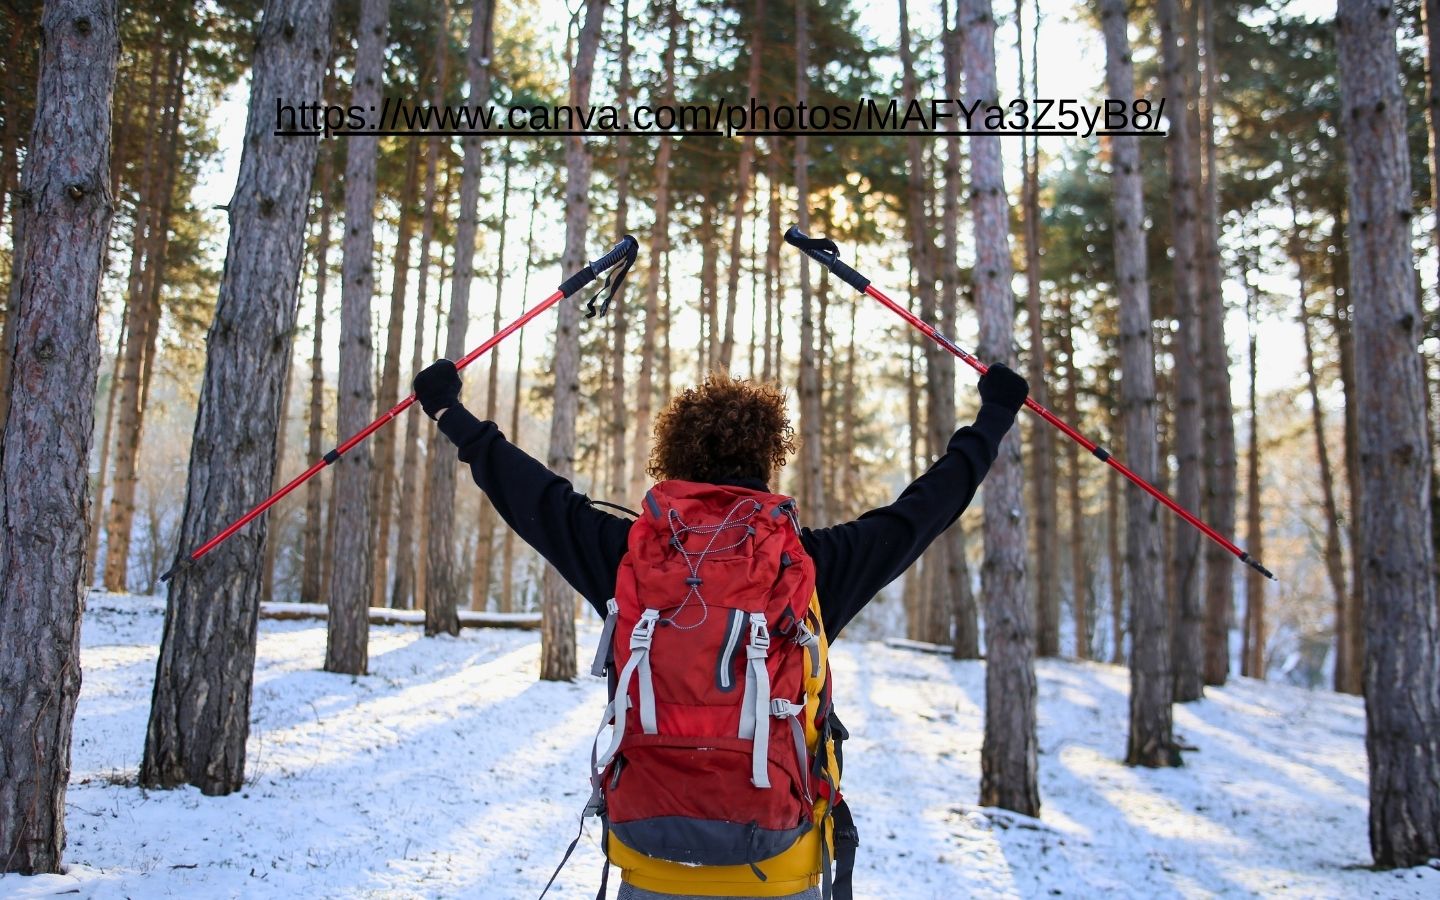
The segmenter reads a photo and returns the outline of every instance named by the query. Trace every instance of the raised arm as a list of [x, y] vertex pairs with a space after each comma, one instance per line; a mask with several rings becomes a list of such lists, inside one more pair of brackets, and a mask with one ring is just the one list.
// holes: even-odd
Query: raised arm
[[484, 491], [503, 520], [558, 571], [603, 617], [606, 601], [614, 595], [616, 573], [626, 547], [630, 521], [596, 509], [584, 495], [575, 491], [570, 481], [552, 471], [506, 439], [494, 422], [478, 419], [458, 401], [460, 382], [453, 365], [443, 360], [424, 370], [415, 380], [416, 395], [427, 415], [437, 418], [440, 431], [458, 448], [459, 461], [469, 464], [474, 481]]
[[998, 453], [998, 448], [1029, 392], [1025, 380], [1004, 366], [995, 365], [980, 380], [981, 407], [973, 423], [954, 432], [944, 453], [890, 505], [870, 510], [853, 521], [821, 529], [804, 529], [802, 541], [816, 563], [817, 586], [828, 638], [832, 639], [879, 591], [906, 570], [945, 529], [953, 524], [972, 499]]

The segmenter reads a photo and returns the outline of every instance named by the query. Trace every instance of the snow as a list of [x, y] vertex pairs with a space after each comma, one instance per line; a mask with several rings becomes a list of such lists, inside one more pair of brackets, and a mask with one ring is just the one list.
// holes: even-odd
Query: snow
[[[158, 599], [95, 594], [82, 627], [84, 682], [75, 725], [66, 875], [0, 878], [2, 897], [536, 897], [573, 836], [586, 795], [585, 763], [604, 700], [604, 683], [585, 674], [574, 684], [538, 683], [538, 634], [479, 628], [428, 640], [413, 625], [372, 626], [369, 677], [323, 674], [324, 623], [310, 620], [261, 620], [246, 789], [228, 797], [208, 799], [192, 788], [151, 792], [135, 787], [164, 607]], [[855, 883], [858, 898], [1281, 895], [1308, 897], [1440, 897], [1440, 870], [1372, 872], [1368, 866], [1363, 710], [1357, 698], [1239, 679], [1176, 711], [1176, 733], [1195, 748], [1181, 769], [1154, 771], [1120, 765], [1127, 719], [1125, 670], [1100, 664], [1048, 661], [1038, 665], [1043, 816], [1038, 820], [977, 806], [984, 666], [891, 645], [840, 641], [834, 655], [838, 708], [854, 739], [846, 746], [846, 788], [862, 834]], [[593, 820], [550, 897], [593, 898], [602, 870]], [[584, 671], [599, 630], [592, 618], [581, 626], [580, 657]]]

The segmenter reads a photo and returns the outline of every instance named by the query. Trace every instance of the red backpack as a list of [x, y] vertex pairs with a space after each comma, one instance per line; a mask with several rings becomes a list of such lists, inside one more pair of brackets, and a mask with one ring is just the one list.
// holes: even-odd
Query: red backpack
[[[823, 881], [827, 898], [831, 892], [829, 864], [836, 835], [847, 858], [854, 826], [840, 804], [838, 742], [846, 733], [831, 713], [828, 651], [814, 591], [815, 567], [802, 546], [794, 499], [739, 487], [666, 480], [647, 493], [640, 517], [633, 523], [592, 672], [610, 677], [611, 698], [591, 755], [592, 811], [603, 816], [606, 854], [638, 888], [690, 894], [694, 885], [733, 886], [735, 895], [789, 893]], [[848, 894], [849, 859], [844, 857], [836, 886], [839, 897]]]

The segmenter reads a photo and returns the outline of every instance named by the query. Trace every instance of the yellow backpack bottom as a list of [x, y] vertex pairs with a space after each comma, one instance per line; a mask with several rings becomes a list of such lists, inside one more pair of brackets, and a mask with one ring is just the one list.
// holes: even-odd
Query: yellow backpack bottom
[[[655, 893], [723, 897], [783, 897], [819, 885], [821, 880], [822, 852], [819, 829], [813, 827], [784, 852], [756, 864], [767, 880], [761, 881], [749, 865], [721, 866], [693, 866], [645, 856], [625, 845], [612, 832], [607, 836], [609, 861], [621, 870], [622, 881]], [[827, 838], [831, 838], [832, 820], [824, 815], [824, 800], [819, 800], [815, 808], [815, 820], [825, 822]]]

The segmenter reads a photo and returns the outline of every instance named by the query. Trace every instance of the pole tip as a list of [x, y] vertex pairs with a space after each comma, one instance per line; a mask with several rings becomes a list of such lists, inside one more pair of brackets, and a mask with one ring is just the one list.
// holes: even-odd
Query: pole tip
[[195, 561], [193, 557], [186, 556], [179, 559], [164, 573], [160, 576], [159, 581], [162, 583], [167, 583], [181, 570], [189, 567], [193, 565]]
[[1242, 553], [1241, 557], [1241, 561], [1270, 580], [1278, 583], [1278, 578], [1270, 571], [1247, 553]]

